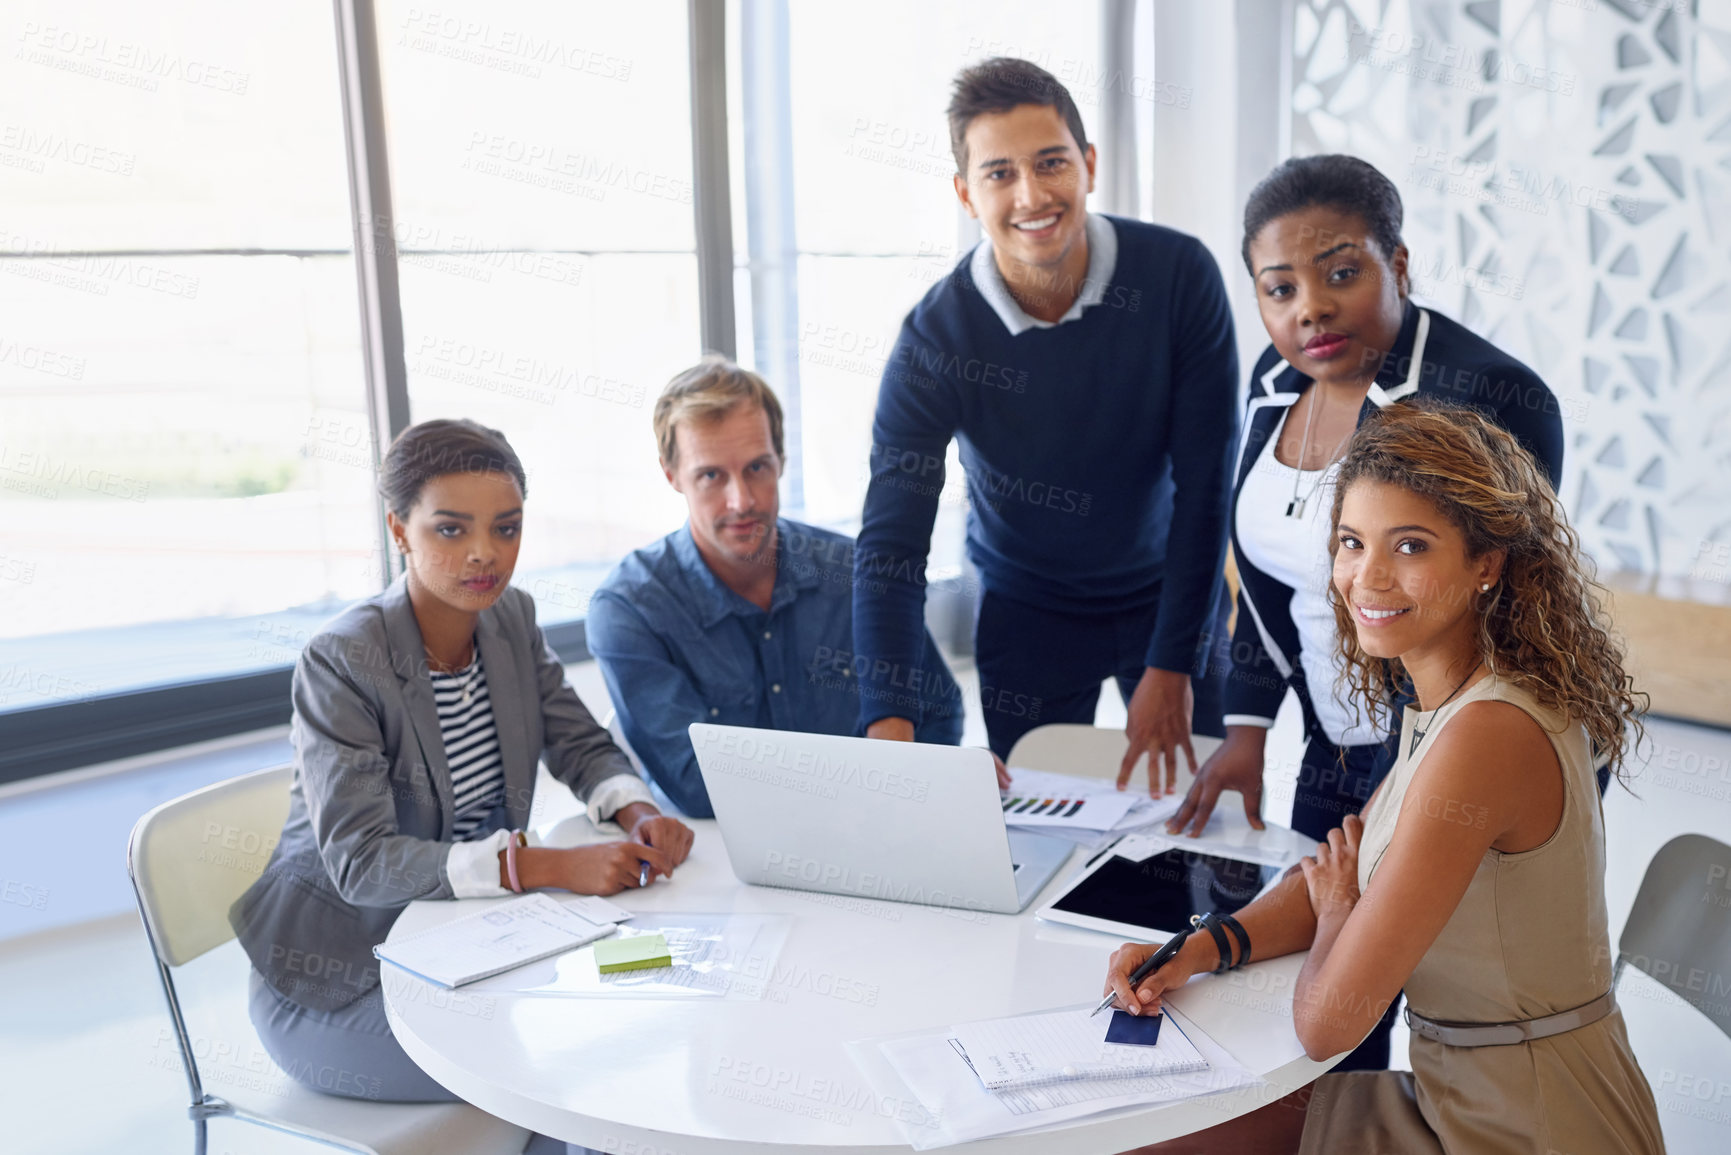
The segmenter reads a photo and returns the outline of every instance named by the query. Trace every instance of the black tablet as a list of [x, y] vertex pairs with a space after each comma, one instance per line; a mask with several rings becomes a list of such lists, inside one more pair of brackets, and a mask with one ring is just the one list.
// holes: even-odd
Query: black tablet
[[1041, 919], [1143, 939], [1169, 937], [1188, 926], [1190, 915], [1210, 912], [1233, 913], [1247, 905], [1283, 872], [1277, 867], [1174, 848], [1135, 861], [1109, 849], [1036, 914]]

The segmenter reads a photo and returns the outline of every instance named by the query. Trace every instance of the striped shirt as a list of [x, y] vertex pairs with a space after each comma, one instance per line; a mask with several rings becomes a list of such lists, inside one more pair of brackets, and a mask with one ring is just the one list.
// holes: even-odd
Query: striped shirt
[[456, 820], [454, 827], [454, 840], [462, 841], [492, 833], [484, 827], [489, 816], [504, 801], [504, 777], [492, 707], [478, 648], [468, 668], [452, 674], [429, 671], [447, 761], [451, 772]]

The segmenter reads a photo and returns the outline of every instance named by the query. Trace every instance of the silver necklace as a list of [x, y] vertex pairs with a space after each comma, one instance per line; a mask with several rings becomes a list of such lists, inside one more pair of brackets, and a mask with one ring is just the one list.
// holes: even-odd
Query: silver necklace
[[1472, 667], [1450, 695], [1431, 712], [1432, 716], [1426, 726], [1421, 728], [1415, 720], [1412, 738], [1409, 747], [1409, 758], [1411, 758], [1431, 727], [1436, 723], [1438, 713], [1456, 696], [1482, 664], [1482, 659]]
[[[467, 704], [471, 699], [474, 682], [479, 672], [478, 652], [472, 651], [471, 659], [463, 671], [463, 679], [460, 685], [462, 702]], [[429, 649], [424, 648], [428, 657], [436, 665], [440, 664]], [[454, 670], [438, 670], [439, 673], [449, 676], [453, 676], [458, 672]]]
[[[1308, 491], [1301, 497], [1299, 491], [1313, 420], [1326, 399], [1319, 395], [1313, 404], [1308, 407], [1304, 432], [1294, 472], [1294, 481], [1292, 498], [1286, 509], [1286, 517], [1301, 520], [1305, 515], [1307, 503], [1324, 481], [1327, 464], [1320, 471], [1324, 476], [1319, 476]], [[1351, 435], [1350, 431], [1330, 456], [1329, 463], [1333, 461], [1340, 448]], [[1320, 383], [1312, 388], [1321, 388]]]

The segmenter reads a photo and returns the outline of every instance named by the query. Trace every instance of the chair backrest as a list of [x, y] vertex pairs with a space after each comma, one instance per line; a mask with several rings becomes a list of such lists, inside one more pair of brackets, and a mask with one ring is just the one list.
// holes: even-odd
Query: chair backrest
[[1731, 846], [1702, 834], [1686, 834], [1670, 840], [1656, 853], [1645, 874], [1619, 941], [1618, 967], [1633, 966], [1675, 992], [1731, 1037]]
[[228, 920], [228, 909], [262, 873], [279, 840], [289, 807], [292, 766], [252, 772], [196, 791], [153, 808], [135, 823], [128, 846], [127, 865], [160, 960], [170, 966], [181, 966], [235, 937]]
[[1128, 739], [1123, 731], [1084, 724], [1048, 724], [1027, 732], [1014, 745], [1006, 762], [1007, 766], [1070, 774], [1082, 777], [1115, 778], [1128, 746]]

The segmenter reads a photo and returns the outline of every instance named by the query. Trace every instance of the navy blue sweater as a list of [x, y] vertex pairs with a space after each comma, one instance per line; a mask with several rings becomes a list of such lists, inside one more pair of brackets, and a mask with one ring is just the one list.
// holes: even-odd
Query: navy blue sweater
[[[1157, 625], [1147, 647], [1147, 664], [1174, 671], [1192, 671], [1223, 561], [1237, 405], [1237, 359], [1230, 311], [1217, 265], [1199, 240], [1167, 228], [1112, 217], [1118, 241], [1117, 263], [1101, 300], [1073, 320], [1012, 335], [974, 283], [966, 257], [908, 315], [883, 375], [875, 418], [869, 486], [855, 561], [855, 650], [888, 692], [899, 670], [917, 668], [922, 650], [925, 568], [950, 439], [957, 438], [970, 496], [966, 547], [988, 593], [1059, 612], [1108, 614], [1158, 604]], [[862, 723], [891, 715], [888, 696], [862, 694]]]

